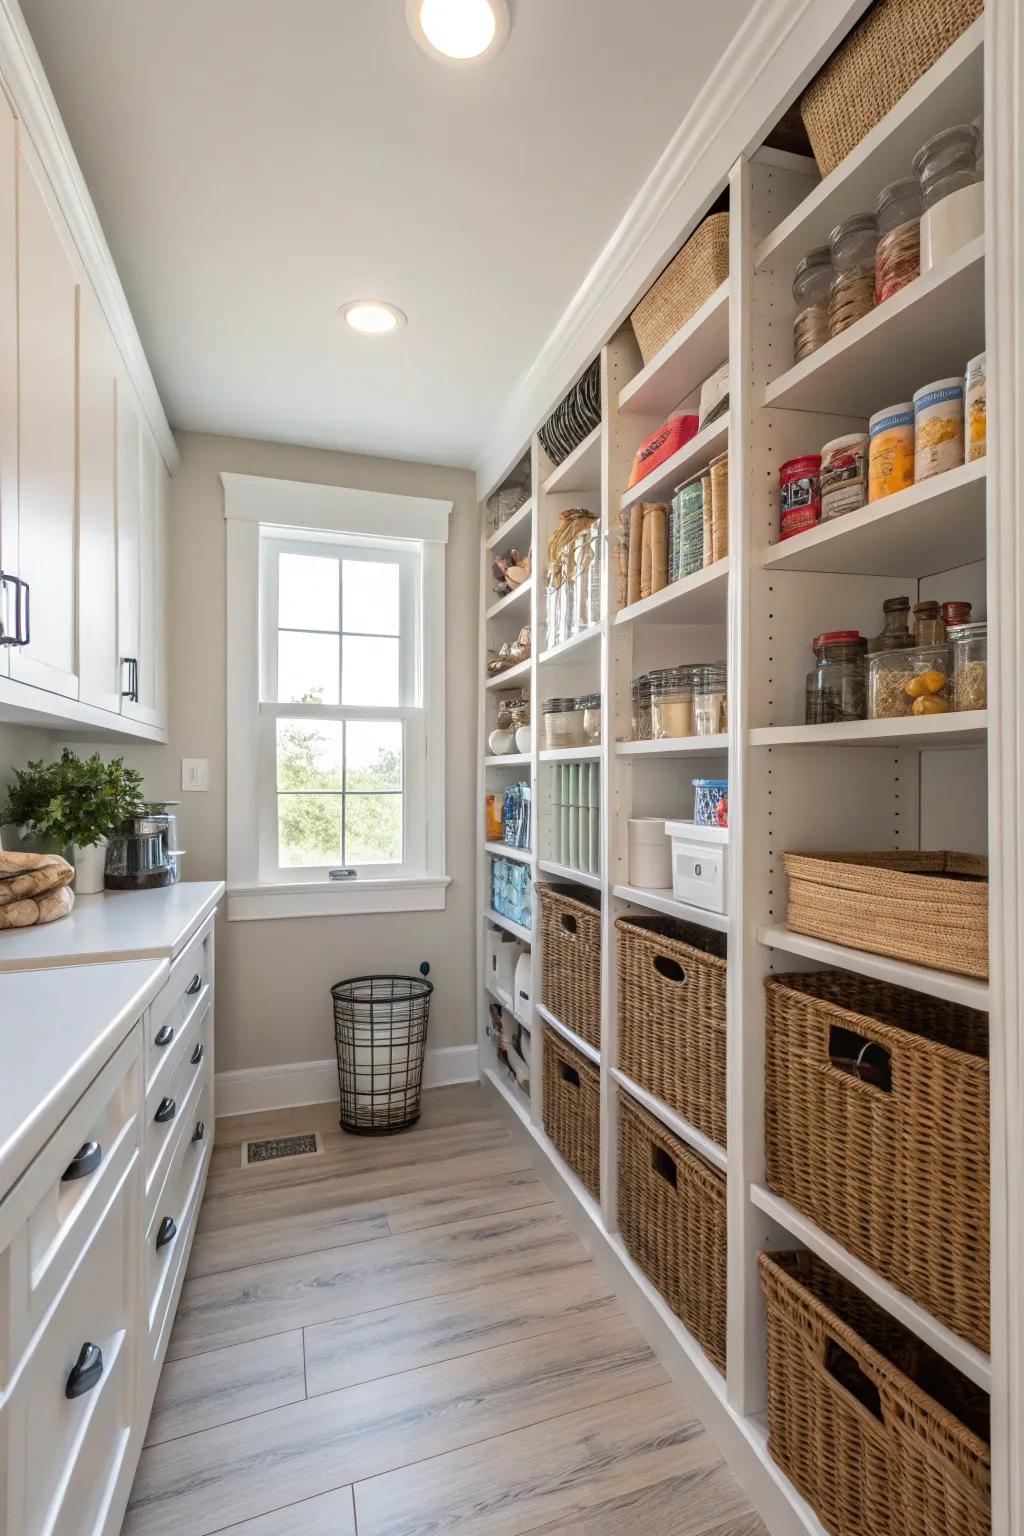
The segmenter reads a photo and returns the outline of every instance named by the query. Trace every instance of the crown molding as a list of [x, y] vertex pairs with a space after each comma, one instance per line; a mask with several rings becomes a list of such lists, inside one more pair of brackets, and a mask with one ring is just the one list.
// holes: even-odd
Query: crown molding
[[755, 149], [779, 113], [780, 99], [794, 100], [865, 8], [868, 0], [755, 0], [740, 30], [704, 84], [682, 122], [574, 296], [532, 366], [513, 391], [475, 463], [481, 500], [521, 456], [530, 438], [565, 391], [627, 317], [638, 300], [691, 233], [706, 208], [727, 184], [731, 167], [740, 156]]
[[17, 0], [0, 0], [0, 81], [48, 177], [126, 369], [138, 395], [141, 407], [167, 467], [173, 474], [181, 457], [164, 411], [131, 311], [90, 195], [37, 52]]

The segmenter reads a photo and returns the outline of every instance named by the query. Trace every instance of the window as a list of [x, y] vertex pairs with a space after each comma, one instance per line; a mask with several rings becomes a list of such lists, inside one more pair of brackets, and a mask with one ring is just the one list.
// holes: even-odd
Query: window
[[[351, 504], [331, 519], [354, 528], [301, 527], [302, 506], [294, 508], [295, 524], [262, 520], [261, 500], [228, 524], [229, 707], [229, 917], [410, 909], [443, 905], [443, 543], [422, 539], [394, 535], [364, 494], [361, 516]], [[225, 475], [227, 517], [233, 517], [229, 482], [250, 479]], [[440, 728], [428, 731], [430, 712]], [[366, 523], [385, 530], [367, 534]]]

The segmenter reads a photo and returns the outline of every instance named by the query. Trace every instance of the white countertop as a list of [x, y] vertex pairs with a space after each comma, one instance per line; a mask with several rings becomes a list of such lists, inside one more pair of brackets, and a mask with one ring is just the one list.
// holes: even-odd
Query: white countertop
[[20, 1177], [128, 1033], [168, 977], [169, 961], [165, 958], [74, 969], [43, 970], [0, 976], [0, 1095], [0, 1200]]
[[0, 973], [97, 964], [113, 961], [147, 958], [174, 959], [201, 922], [214, 910], [225, 889], [223, 881], [211, 882], [183, 882], [159, 889], [135, 892], [111, 892], [78, 898], [70, 915], [55, 922], [22, 929], [0, 930]]

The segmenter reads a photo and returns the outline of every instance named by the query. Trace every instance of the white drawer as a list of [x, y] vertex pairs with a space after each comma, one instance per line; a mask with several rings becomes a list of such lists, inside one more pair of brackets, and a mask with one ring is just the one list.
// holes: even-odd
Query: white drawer
[[146, 1036], [145, 1063], [147, 1094], [175, 1056], [174, 1047], [195, 1018], [202, 1015], [209, 1003], [213, 980], [213, 917], [210, 916], [174, 962], [167, 981], [150, 1006]]
[[201, 1177], [208, 1161], [213, 1139], [212, 1106], [212, 1084], [206, 1080], [201, 1082], [188, 1116], [182, 1123], [168, 1173], [153, 1209], [145, 1236], [144, 1283], [146, 1322], [151, 1347], [154, 1351], [160, 1338], [181, 1265], [187, 1259], [196, 1220]]
[[672, 847], [672, 886], [674, 898], [694, 906], [724, 914], [727, 909], [727, 874], [728, 844], [702, 837], [684, 838], [673, 836]]
[[201, 1085], [209, 1073], [211, 1058], [212, 1009], [208, 1007], [204, 1014], [192, 1017], [176, 1041], [174, 1057], [168, 1074], [158, 1076], [146, 1094], [144, 1114], [143, 1145], [147, 1215], [154, 1196], [166, 1174], [180, 1121], [191, 1113]]

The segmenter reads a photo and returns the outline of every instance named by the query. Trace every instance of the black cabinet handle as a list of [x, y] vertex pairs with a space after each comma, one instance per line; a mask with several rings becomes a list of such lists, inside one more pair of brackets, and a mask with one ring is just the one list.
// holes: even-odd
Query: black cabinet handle
[[191, 1064], [196, 1065], [200, 1064], [203, 1058], [204, 1050], [202, 1044], [197, 1044], [191, 1056]]
[[138, 703], [139, 699], [138, 664], [137, 658], [131, 657], [122, 657], [122, 663], [128, 667], [127, 688], [122, 690], [122, 697], [132, 702]]
[[155, 1245], [158, 1251], [169, 1244], [176, 1237], [177, 1229], [175, 1221], [170, 1217], [165, 1217], [161, 1221], [156, 1238]]
[[101, 1348], [93, 1343], [85, 1342], [82, 1346], [76, 1363], [69, 1373], [65, 1387], [65, 1396], [69, 1399], [77, 1398], [87, 1393], [97, 1385], [103, 1373], [104, 1365]]
[[0, 593], [5, 592], [8, 587], [14, 588], [14, 624], [12, 632], [0, 624], [0, 645], [9, 646], [26, 646], [30, 639], [30, 589], [28, 583], [16, 576], [0, 571]]
[[202, 983], [201, 975], [197, 972], [193, 977], [185, 991], [185, 996], [190, 996], [194, 995], [200, 990]]
[[102, 1147], [97, 1141], [90, 1141], [83, 1144], [62, 1175], [62, 1181], [69, 1182], [87, 1177], [99, 1167], [102, 1157]]
[[195, 1130], [191, 1139], [194, 1143], [202, 1141], [205, 1135], [205, 1123], [201, 1120], [197, 1122]]
[[172, 1120], [176, 1114], [176, 1103], [174, 1099], [170, 1097], [165, 1097], [161, 1101], [155, 1113], [154, 1118], [156, 1123], [166, 1123]]
[[163, 1048], [170, 1044], [174, 1037], [174, 1029], [172, 1026], [165, 1024], [160, 1029], [154, 1038], [154, 1044], [158, 1047]]

